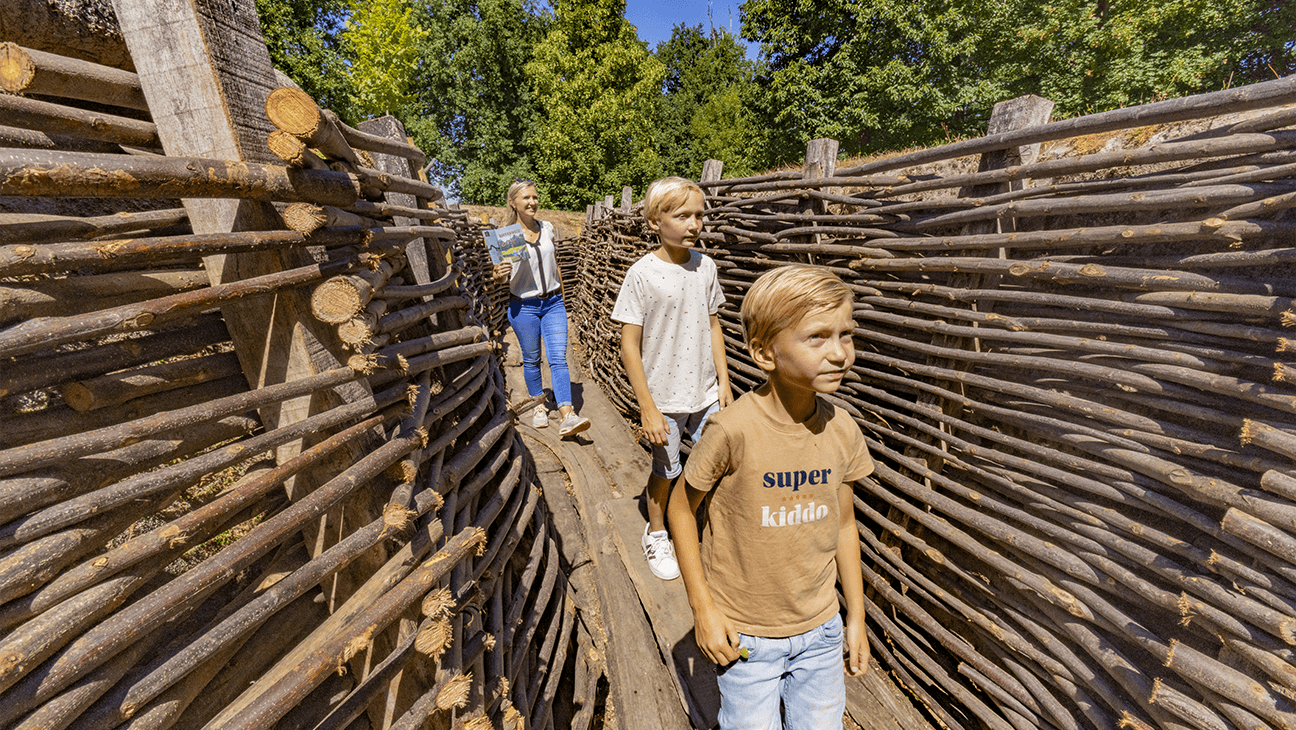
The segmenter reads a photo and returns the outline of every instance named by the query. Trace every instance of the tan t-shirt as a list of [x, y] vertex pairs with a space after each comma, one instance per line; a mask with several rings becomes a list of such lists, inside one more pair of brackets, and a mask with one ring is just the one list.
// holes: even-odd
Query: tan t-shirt
[[688, 485], [708, 493], [705, 504], [701, 551], [704, 574], [717, 606], [743, 634], [768, 637], [784, 637], [806, 632], [830, 619], [838, 610], [835, 557], [840, 524], [837, 493], [841, 484], [865, 477], [875, 468], [859, 426], [845, 413], [818, 397], [815, 414], [804, 424], [788, 425], [773, 420], [751, 392], [711, 416], [683, 471]]

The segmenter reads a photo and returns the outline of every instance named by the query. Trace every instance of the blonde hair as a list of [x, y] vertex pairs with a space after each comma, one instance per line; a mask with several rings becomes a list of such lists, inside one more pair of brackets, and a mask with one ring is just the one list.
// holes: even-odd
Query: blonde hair
[[767, 345], [783, 330], [800, 322], [803, 317], [810, 313], [837, 307], [846, 302], [853, 302], [854, 293], [837, 275], [823, 268], [794, 263], [774, 269], [760, 276], [748, 291], [741, 306], [741, 315], [745, 343], [750, 350], [758, 345]]
[[536, 185], [533, 181], [525, 179], [516, 179], [509, 187], [506, 197], [506, 203], [507, 211], [505, 214], [505, 221], [504, 225], [511, 225], [517, 222], [518, 218], [517, 211], [513, 204], [514, 199], [524, 189], [529, 187], [537, 190]]
[[699, 185], [691, 180], [680, 177], [666, 177], [653, 182], [648, 187], [644, 200], [644, 215], [647, 220], [654, 222], [658, 222], [665, 211], [673, 210], [683, 205], [690, 194], [696, 192], [700, 195], [704, 195]]

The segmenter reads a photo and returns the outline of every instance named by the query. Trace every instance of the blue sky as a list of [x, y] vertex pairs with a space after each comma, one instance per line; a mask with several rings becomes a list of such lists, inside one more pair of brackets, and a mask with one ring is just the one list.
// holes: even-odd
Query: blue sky
[[[669, 39], [673, 26], [681, 22], [690, 25], [701, 24], [706, 31], [712, 23], [717, 28], [728, 29], [737, 36], [741, 28], [739, 8], [741, 0], [713, 0], [709, 3], [703, 0], [627, 0], [625, 18], [638, 29], [639, 38], [647, 43], [650, 50], [654, 50], [659, 42]], [[758, 47], [741, 41], [748, 48], [747, 56], [754, 60], [758, 53]], [[712, 15], [708, 21], [708, 5]]]

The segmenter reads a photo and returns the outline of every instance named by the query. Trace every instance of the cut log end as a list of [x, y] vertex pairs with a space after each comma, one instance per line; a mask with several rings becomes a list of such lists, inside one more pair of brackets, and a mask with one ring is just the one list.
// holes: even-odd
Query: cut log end
[[525, 720], [523, 716], [511, 702], [506, 700], [504, 705], [503, 722], [505, 730], [523, 730], [525, 724]]
[[337, 672], [340, 676], [346, 674], [346, 664], [358, 653], [368, 647], [372, 640], [372, 635], [373, 629], [371, 628], [351, 638], [344, 648], [338, 658], [337, 667]]
[[79, 412], [85, 412], [95, 409], [95, 400], [92, 391], [80, 382], [66, 383], [61, 389], [61, 394], [65, 402], [75, 410]]
[[304, 142], [294, 135], [283, 130], [276, 130], [267, 136], [267, 147], [278, 157], [291, 167], [314, 169], [328, 169], [327, 164], [317, 154], [310, 150]]
[[272, 123], [278, 128], [298, 137], [309, 138], [319, 129], [321, 122], [320, 110], [313, 99], [302, 90], [291, 87], [280, 87], [271, 92], [267, 97], [265, 104], [265, 113]]
[[417, 512], [408, 509], [400, 505], [393, 504], [387, 506], [383, 513], [384, 531], [388, 530], [398, 532], [404, 531], [412, 523], [412, 519], [417, 516]]
[[444, 683], [437, 695], [436, 705], [441, 711], [464, 707], [467, 703], [471, 687], [472, 677], [471, 672], [458, 675]]
[[434, 620], [446, 617], [453, 603], [452, 596], [448, 589], [443, 588], [427, 594], [421, 604], [421, 611], [423, 615]]
[[1248, 446], [1256, 435], [1256, 424], [1250, 419], [1244, 419], [1242, 427], [1240, 430], [1240, 441], [1242, 446]]
[[21, 93], [30, 85], [35, 75], [36, 67], [29, 54], [17, 44], [10, 42], [0, 43], [0, 89], [15, 94]]
[[411, 460], [402, 460], [387, 468], [384, 473], [390, 479], [397, 484], [404, 484], [413, 482], [417, 475], [417, 467]]
[[328, 220], [327, 215], [322, 207], [307, 203], [293, 203], [284, 210], [284, 221], [289, 228], [305, 235], [310, 235], [326, 225]]
[[351, 318], [339, 324], [337, 329], [339, 337], [346, 344], [354, 348], [360, 348], [371, 342], [374, 333], [371, 324], [364, 316]]
[[1282, 382], [1287, 383], [1293, 380], [1289, 372], [1290, 368], [1282, 363], [1275, 363], [1274, 368], [1273, 380], [1277, 382]]
[[419, 632], [415, 642], [415, 651], [434, 660], [440, 657], [450, 643], [453, 631], [450, 621], [445, 618], [434, 622]]
[[[364, 296], [356, 282], [350, 277], [334, 277], [320, 284], [313, 292], [311, 298], [311, 309], [316, 318], [326, 323], [340, 325], [349, 321], [359, 313], [368, 302], [368, 298]], [[367, 341], [369, 333], [365, 333], [363, 339]]]

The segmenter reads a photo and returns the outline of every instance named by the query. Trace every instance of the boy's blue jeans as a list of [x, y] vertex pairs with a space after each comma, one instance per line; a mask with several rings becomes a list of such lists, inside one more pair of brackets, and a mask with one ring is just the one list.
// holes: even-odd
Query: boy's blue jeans
[[[842, 727], [845, 699], [843, 645], [844, 631], [840, 614], [823, 624], [802, 634], [781, 638], [755, 637], [740, 633], [740, 645], [748, 649], [749, 657], [718, 669], [718, 683], [721, 699], [718, 717], [720, 730], [822, 730]], [[780, 717], [780, 700], [783, 706], [783, 721]]]
[[543, 382], [541, 372], [541, 342], [543, 338], [544, 350], [548, 357], [551, 383], [558, 407], [572, 405], [570, 378], [566, 357], [568, 338], [567, 314], [561, 293], [545, 298], [523, 299], [511, 299], [508, 309], [508, 319], [518, 338], [521, 349], [524, 379], [530, 397], [543, 393]]

